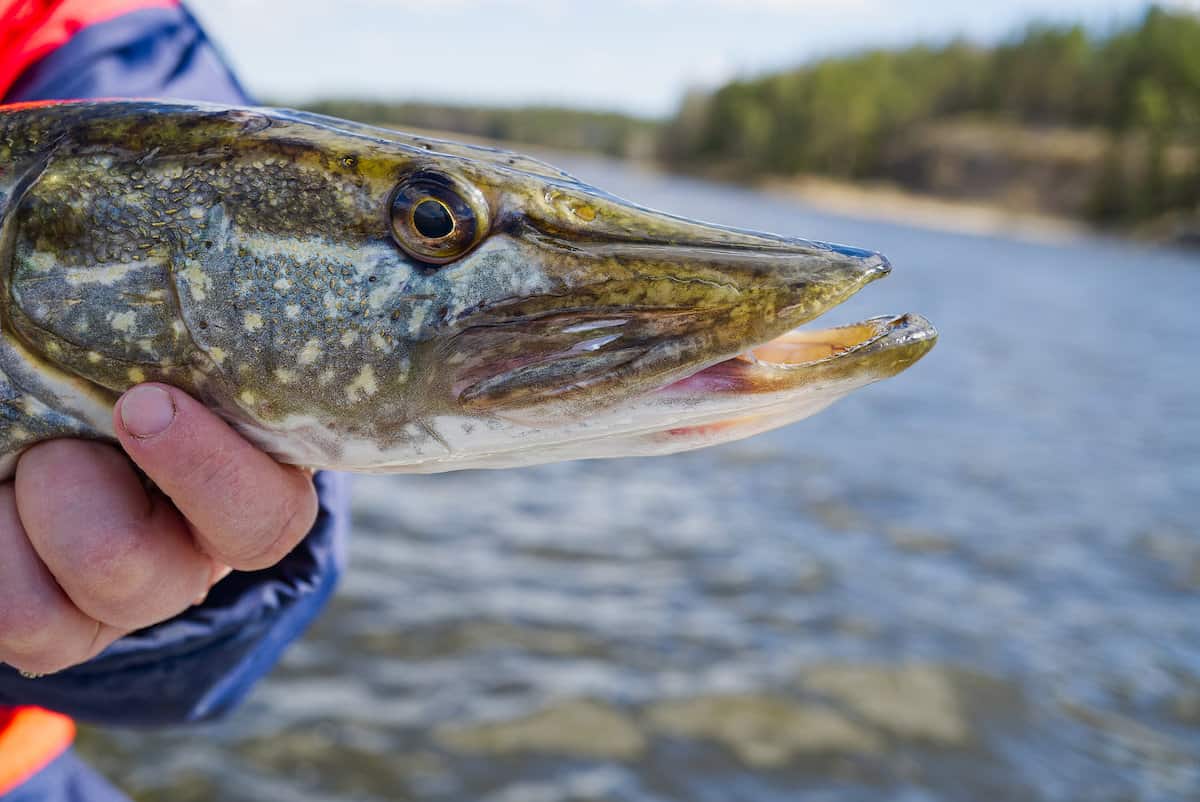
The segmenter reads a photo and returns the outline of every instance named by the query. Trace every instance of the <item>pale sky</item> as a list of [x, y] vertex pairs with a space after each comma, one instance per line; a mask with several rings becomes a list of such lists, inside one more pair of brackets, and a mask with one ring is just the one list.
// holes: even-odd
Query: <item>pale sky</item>
[[[1137, 17], [1146, 0], [190, 0], [189, 4], [238, 69], [246, 85], [261, 98], [292, 102], [335, 96], [446, 101], [499, 105], [547, 103], [657, 115], [669, 115], [687, 86], [710, 86], [732, 77], [800, 63], [821, 55], [870, 46], [942, 41], [959, 34], [980, 41], [995, 41], [1033, 19], [1082, 21], [1101, 28]], [[1171, 4], [1200, 9], [1200, 0], [1188, 0]]]

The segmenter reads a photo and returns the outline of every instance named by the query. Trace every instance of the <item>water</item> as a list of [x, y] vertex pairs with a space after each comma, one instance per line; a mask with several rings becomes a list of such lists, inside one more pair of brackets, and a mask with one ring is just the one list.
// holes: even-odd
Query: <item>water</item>
[[690, 216], [878, 248], [893, 258], [895, 273], [831, 315], [835, 323], [889, 312], [920, 311], [940, 326], [943, 340], [926, 361], [898, 378], [860, 392], [814, 419], [749, 441], [671, 458], [574, 463], [514, 471], [359, 479], [351, 569], [336, 602], [239, 713], [217, 725], [164, 734], [88, 733], [83, 750], [125, 788], [145, 799], [483, 800], [489, 802], [871, 800], [1200, 800], [1200, 363], [1195, 354], [1200, 273], [1197, 256], [1098, 239], [1048, 244], [943, 233], [828, 216], [785, 200], [597, 161], [565, 160], [565, 167], [620, 194]]

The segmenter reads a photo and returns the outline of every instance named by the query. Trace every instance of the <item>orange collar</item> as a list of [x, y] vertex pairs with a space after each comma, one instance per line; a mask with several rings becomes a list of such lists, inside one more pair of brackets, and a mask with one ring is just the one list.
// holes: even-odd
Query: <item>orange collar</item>
[[0, 709], [0, 797], [21, 785], [67, 750], [74, 738], [75, 726], [71, 719], [60, 714], [33, 707]]
[[79, 30], [133, 11], [148, 8], [177, 6], [180, 0], [0, 0], [0, 98], [4, 95], [29, 67], [70, 40]]

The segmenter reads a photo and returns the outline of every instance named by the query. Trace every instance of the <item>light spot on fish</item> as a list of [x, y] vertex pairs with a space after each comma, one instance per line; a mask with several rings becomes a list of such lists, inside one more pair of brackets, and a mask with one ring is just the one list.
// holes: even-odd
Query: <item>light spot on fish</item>
[[281, 277], [274, 282], [273, 287], [280, 292], [286, 292], [292, 287], [291, 281], [285, 277]]
[[199, 301], [205, 301], [212, 286], [211, 279], [203, 270], [198, 263], [192, 262], [181, 272], [181, 276], [185, 281], [194, 300]]
[[108, 321], [110, 325], [114, 330], [122, 332], [128, 332], [136, 325], [136, 315], [132, 310], [120, 313], [109, 313], [108, 317]]
[[409, 334], [415, 336], [419, 334], [428, 310], [428, 305], [422, 304], [413, 307], [408, 323]]
[[322, 354], [320, 342], [317, 338], [312, 338], [307, 341], [302, 348], [298, 356], [297, 361], [298, 365], [309, 365], [315, 362]]
[[129, 273], [135, 270], [144, 269], [147, 265], [136, 263], [125, 263], [121, 264], [114, 264], [101, 267], [92, 266], [67, 268], [62, 272], [68, 285], [75, 286], [86, 284], [99, 284], [105, 286], [110, 286], [127, 277]]
[[274, 372], [275, 378], [281, 383], [288, 384], [296, 380], [296, 374], [294, 371], [284, 368], [276, 368]]
[[295, 304], [290, 304], [285, 307], [285, 314], [290, 319], [294, 319], [299, 316], [301, 309], [299, 305]]
[[325, 385], [332, 381], [335, 376], [335, 372], [331, 369], [326, 369], [319, 374], [318, 379], [319, 384]]
[[36, 398], [30, 395], [25, 395], [20, 398], [20, 403], [26, 414], [32, 417], [42, 417], [49, 413], [50, 409], [46, 405]]
[[37, 272], [47, 272], [58, 269], [59, 265], [59, 260], [52, 252], [39, 250], [29, 253], [25, 258], [25, 263], [33, 270]]
[[244, 404], [248, 406], [254, 406], [257, 402], [257, 396], [252, 390], [243, 390], [239, 395], [239, 400]]
[[263, 327], [264, 323], [262, 315], [256, 312], [252, 312], [245, 314], [243, 321], [244, 329], [248, 332], [253, 332], [257, 331]]
[[388, 342], [384, 339], [382, 335], [377, 332], [373, 332], [370, 339], [372, 344], [377, 350], [387, 352], [391, 350], [391, 347]]
[[343, 347], [347, 347], [348, 348], [356, 342], [359, 334], [353, 330], [348, 330], [341, 336], [340, 341]]
[[102, 356], [99, 352], [95, 351], [88, 351], [86, 355], [87, 361], [92, 364], [97, 364], [102, 360]]
[[276, 255], [283, 257], [286, 262], [298, 265], [311, 264], [317, 255], [328, 265], [351, 267], [363, 271], [371, 271], [379, 260], [390, 258], [393, 252], [390, 246], [382, 244], [366, 249], [332, 242], [323, 237], [292, 238], [245, 232], [240, 232], [238, 238], [238, 245], [260, 258]]
[[363, 366], [355, 378], [345, 389], [348, 400], [354, 401], [374, 395], [378, 390], [378, 388], [373, 368], [370, 364]]
[[135, 367], [128, 370], [127, 375], [130, 382], [137, 384], [145, 381], [146, 377], [144, 371], [139, 368]]
[[12, 429], [10, 433], [13, 440], [23, 440], [29, 436], [28, 430], [23, 427], [17, 426]]
[[57, 357], [61, 355], [62, 351], [61, 346], [56, 342], [51, 340], [51, 341], [46, 342], [45, 347], [47, 354]]
[[56, 190], [61, 188], [65, 183], [65, 176], [58, 173], [51, 173], [42, 177], [39, 181], [42, 189], [52, 189]]
[[209, 349], [208, 353], [212, 360], [218, 365], [222, 365], [227, 356], [225, 350], [219, 347], [214, 346]]

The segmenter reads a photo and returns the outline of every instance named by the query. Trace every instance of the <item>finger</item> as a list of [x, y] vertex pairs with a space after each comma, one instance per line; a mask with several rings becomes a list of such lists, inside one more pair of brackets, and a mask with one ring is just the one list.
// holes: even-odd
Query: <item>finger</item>
[[20, 456], [15, 483], [17, 509], [33, 548], [75, 606], [92, 618], [123, 629], [136, 629], [162, 621], [184, 610], [207, 589], [214, 570], [213, 561], [198, 548], [181, 516], [161, 494], [147, 493], [125, 456], [110, 445], [76, 440], [58, 440], [37, 444]]
[[0, 660], [22, 671], [37, 674], [52, 673], [89, 659], [118, 638], [123, 632], [87, 616], [76, 607], [58, 585], [31, 545], [18, 515], [14, 486], [8, 483], [0, 486], [0, 553], [5, 557], [0, 562]]
[[119, 400], [114, 415], [118, 439], [128, 454], [173, 501], [190, 523], [201, 546], [215, 559], [244, 571], [273, 566], [307, 534], [316, 518], [317, 502], [311, 478], [300, 469], [281, 465], [246, 441], [214, 413], [175, 387], [146, 383], [130, 390]]

